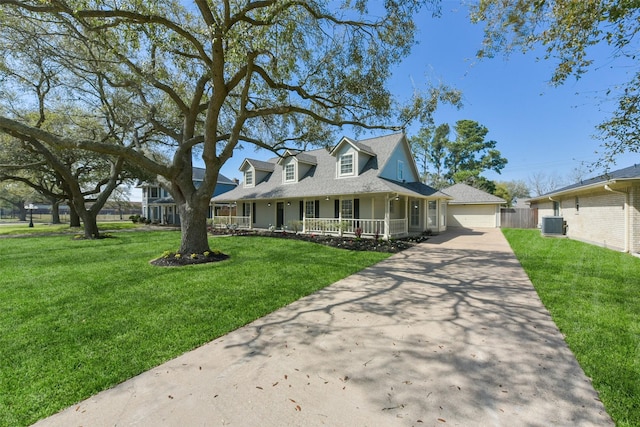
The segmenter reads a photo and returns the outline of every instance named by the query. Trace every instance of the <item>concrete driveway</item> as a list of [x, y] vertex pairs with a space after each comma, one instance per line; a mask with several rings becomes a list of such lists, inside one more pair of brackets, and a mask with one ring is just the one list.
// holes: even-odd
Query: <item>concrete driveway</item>
[[38, 426], [474, 426], [602, 426], [613, 425], [590, 382], [577, 363], [500, 231], [495, 229], [450, 231], [375, 265], [208, 344], [39, 422]]

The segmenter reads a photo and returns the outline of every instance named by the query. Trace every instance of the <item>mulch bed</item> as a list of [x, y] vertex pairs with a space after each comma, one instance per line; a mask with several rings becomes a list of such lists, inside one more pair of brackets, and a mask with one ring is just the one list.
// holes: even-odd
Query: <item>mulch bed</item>
[[[367, 238], [345, 237], [310, 234], [283, 232], [265, 232], [249, 230], [243, 230], [233, 231], [221, 229], [214, 229], [209, 232], [214, 235], [255, 236], [285, 239], [300, 240], [347, 250], [393, 253], [401, 252], [427, 240], [430, 236], [426, 234], [418, 236], [399, 239], [386, 240]], [[215, 251], [205, 254], [182, 255], [175, 253], [165, 254], [161, 257], [150, 262], [153, 265], [167, 267], [176, 267], [222, 261], [229, 259], [228, 255]]]
[[226, 230], [215, 229], [210, 231], [214, 235], [222, 235], [257, 236], [299, 240], [306, 241], [347, 250], [368, 251], [395, 253], [405, 250], [429, 239], [429, 234], [425, 233], [419, 236], [387, 240], [368, 238], [357, 238], [353, 236], [344, 236], [344, 237], [324, 235], [274, 231], [276, 232], [269, 232], [249, 230], [240, 230], [233, 232]]
[[169, 267], [176, 267], [190, 265], [200, 264], [223, 261], [229, 258], [230, 256], [216, 251], [212, 251], [212, 252], [205, 254], [182, 255], [175, 253], [166, 254], [161, 257], [151, 261], [149, 263], [156, 266]]

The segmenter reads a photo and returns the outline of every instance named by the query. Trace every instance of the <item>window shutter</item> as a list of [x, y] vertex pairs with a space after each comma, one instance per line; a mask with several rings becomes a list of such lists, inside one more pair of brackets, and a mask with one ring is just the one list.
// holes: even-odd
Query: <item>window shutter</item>
[[339, 218], [340, 214], [340, 201], [337, 199], [335, 199], [334, 202], [334, 218]]
[[300, 200], [299, 205], [299, 219], [301, 222], [304, 218], [304, 201], [302, 200]]
[[353, 218], [355, 219], [359, 219], [359, 199], [355, 198], [353, 202]]
[[251, 214], [252, 218], [252, 224], [255, 224], [256, 222], [256, 203], [254, 202], [253, 201]]
[[320, 200], [315, 200], [315, 206], [314, 213], [316, 218], [320, 218]]

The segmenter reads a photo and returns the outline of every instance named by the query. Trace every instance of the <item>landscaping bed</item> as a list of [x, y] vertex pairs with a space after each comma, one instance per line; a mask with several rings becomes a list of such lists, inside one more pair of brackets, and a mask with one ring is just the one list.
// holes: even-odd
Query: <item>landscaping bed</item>
[[338, 236], [315, 234], [298, 233], [282, 231], [232, 230], [225, 229], [211, 229], [212, 235], [221, 235], [256, 236], [298, 240], [310, 242], [327, 246], [343, 249], [359, 251], [368, 251], [390, 253], [396, 253], [410, 248], [429, 239], [430, 233], [424, 233], [420, 235], [398, 239], [390, 239], [388, 240], [350, 236]]

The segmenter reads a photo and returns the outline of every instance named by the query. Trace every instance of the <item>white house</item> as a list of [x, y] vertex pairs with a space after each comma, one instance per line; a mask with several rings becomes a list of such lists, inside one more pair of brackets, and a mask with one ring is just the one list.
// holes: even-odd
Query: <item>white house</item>
[[267, 229], [271, 228], [295, 230], [308, 233], [355, 234], [393, 238], [430, 231], [438, 232], [446, 229], [447, 201], [451, 197], [420, 182], [419, 175], [406, 138], [403, 132], [359, 141], [344, 137], [330, 150], [320, 149], [304, 152], [288, 151], [281, 156], [265, 161], [245, 159], [240, 168], [245, 180], [235, 189], [212, 198], [215, 203], [225, 202], [237, 206], [237, 216], [215, 218], [217, 223], [233, 223], [241, 227]]
[[[167, 190], [157, 183], [153, 182], [142, 182], [137, 186], [142, 189], [142, 215], [152, 221], [164, 224], [180, 224], [180, 219], [176, 204], [172, 197]], [[235, 188], [239, 183], [220, 174], [219, 175], [212, 197]], [[192, 173], [193, 182], [196, 187], [203, 181], [205, 169], [194, 167]], [[209, 209], [209, 218], [214, 217], [214, 205], [212, 202]]]

